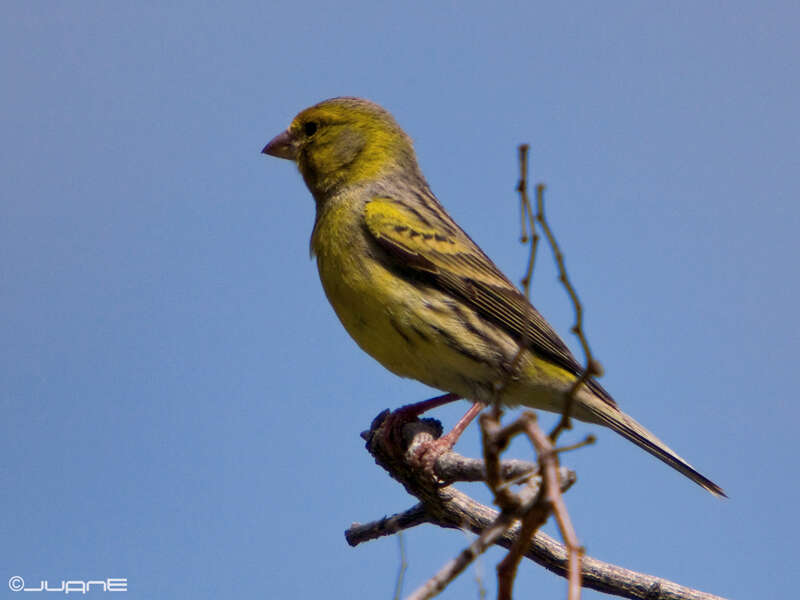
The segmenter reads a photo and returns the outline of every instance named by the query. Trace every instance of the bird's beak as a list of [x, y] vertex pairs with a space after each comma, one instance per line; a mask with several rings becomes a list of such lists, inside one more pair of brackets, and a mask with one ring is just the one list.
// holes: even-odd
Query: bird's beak
[[261, 153], [289, 160], [296, 160], [298, 152], [298, 146], [288, 130], [287, 130], [274, 137], [263, 149]]

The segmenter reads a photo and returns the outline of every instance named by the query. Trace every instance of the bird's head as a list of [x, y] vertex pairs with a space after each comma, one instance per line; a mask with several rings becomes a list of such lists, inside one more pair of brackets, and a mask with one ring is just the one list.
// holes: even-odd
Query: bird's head
[[261, 152], [265, 154], [295, 161], [309, 189], [318, 201], [339, 190], [342, 186], [359, 184], [400, 172], [420, 176], [412, 143], [410, 139], [387, 111], [376, 104], [360, 98], [341, 97], [326, 100], [304, 110], [295, 117], [288, 128], [269, 142]]

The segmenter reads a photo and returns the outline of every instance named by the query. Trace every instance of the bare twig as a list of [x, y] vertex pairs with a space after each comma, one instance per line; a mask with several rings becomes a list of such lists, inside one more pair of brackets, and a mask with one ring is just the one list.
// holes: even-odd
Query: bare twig
[[[520, 177], [516, 189], [520, 196], [520, 211], [521, 243], [526, 244], [530, 241], [530, 248], [525, 276], [521, 281], [525, 297], [529, 300], [532, 282], [532, 278], [539, 238], [535, 225], [535, 220], [528, 194], [528, 144], [522, 144], [519, 148]], [[506, 372], [501, 380], [495, 383], [494, 398], [491, 408], [494, 417], [499, 420], [502, 412], [501, 405], [502, 395], [510, 380], [518, 371], [522, 357], [529, 345], [527, 325], [523, 329], [521, 338], [518, 342], [516, 352]], [[526, 308], [526, 321], [530, 322], [530, 304]], [[528, 226], [530, 230], [530, 239], [528, 235]]]
[[[534, 417], [524, 416], [505, 427], [500, 426], [502, 397], [510, 380], [517, 376], [523, 355], [530, 350], [528, 340], [528, 325], [525, 326], [509, 368], [501, 379], [495, 383], [492, 410], [480, 419], [487, 484], [494, 496], [494, 502], [501, 510], [501, 516], [518, 513], [521, 519], [521, 534], [497, 569], [498, 579], [498, 600], [510, 600], [517, 569], [529, 540], [546, 521], [554, 506], [560, 513], [557, 520], [564, 536], [569, 550], [569, 600], [578, 600], [580, 592], [580, 551], [577, 543], [572, 543], [575, 537], [559, 490], [547, 491], [548, 476], [543, 480], [541, 491], [534, 495], [534, 501], [525, 511], [520, 511], [523, 504], [522, 496], [514, 492], [501, 473], [500, 456], [513, 436], [527, 432], [538, 453], [540, 471], [548, 470], [557, 473], [558, 458], [550, 442], [543, 446], [531, 433], [531, 428], [538, 430]], [[537, 220], [534, 219], [527, 191], [528, 167], [528, 146], [519, 146], [520, 177], [517, 187], [520, 196], [521, 218], [521, 241], [528, 242], [527, 225], [531, 232], [528, 266], [522, 283], [525, 296], [529, 299], [534, 264], [539, 237], [536, 231], [537, 221], [544, 228], [562, 270], [562, 281], [568, 282], [563, 266], [563, 257], [544, 218], [541, 188], [537, 188]], [[579, 380], [566, 399], [562, 421], [569, 427], [569, 415], [574, 396], [583, 382]], [[435, 590], [437, 583], [448, 579], [438, 574], [429, 583]], [[466, 551], [461, 556], [463, 560], [472, 555]], [[527, 311], [532, 311], [530, 304], [526, 303]], [[573, 289], [571, 297], [577, 300]]]
[[[385, 432], [387, 411], [377, 416], [370, 430], [362, 434], [367, 441], [367, 447], [378, 463], [396, 479], [405, 485], [407, 490], [417, 497], [424, 489], [434, 499], [433, 504], [450, 499], [449, 493], [458, 491], [451, 486], [443, 486], [433, 481], [426, 480], [424, 474], [407, 465], [406, 457], [420, 444], [441, 432], [440, 424], [430, 419], [404, 424], [402, 434], [408, 445], [405, 450], [394, 445], [394, 440], [384, 439], [384, 434], [400, 436], [400, 432]], [[436, 522], [427, 511], [425, 504], [419, 503], [405, 511], [364, 524], [354, 523], [345, 533], [346, 540], [352, 546], [423, 524]], [[453, 482], [472, 480], [478, 470], [475, 465], [484, 461], [464, 457], [451, 450], [437, 457], [434, 467], [434, 473], [446, 472]], [[514, 460], [501, 462], [501, 474], [509, 473], [528, 483], [529, 495], [537, 493], [541, 480], [538, 475], [531, 476], [533, 472], [538, 472], [538, 464]], [[565, 468], [560, 468], [558, 474], [559, 489], [566, 491], [576, 481], [575, 474]], [[409, 477], [410, 486], [404, 483], [403, 477]], [[503, 485], [511, 485], [506, 480]]]
[[[478, 535], [498, 520], [499, 512], [477, 502], [453, 487], [439, 485], [426, 474], [409, 466], [405, 459], [406, 448], [383, 444], [388, 438], [380, 428], [386, 413], [377, 416], [370, 431], [365, 433], [368, 450], [382, 467], [421, 502], [393, 522], [394, 517], [380, 520], [374, 523], [400, 522], [429, 523], [446, 528], [468, 530]], [[723, 600], [719, 597], [692, 589], [661, 578], [628, 570], [584, 555], [581, 561], [582, 585], [605, 593], [636, 600]], [[538, 531], [526, 547], [525, 557], [561, 576], [567, 577], [568, 565], [568, 551], [561, 543]], [[365, 525], [354, 525], [345, 535], [352, 546], [379, 537], [380, 533]], [[519, 525], [511, 525], [494, 543], [508, 549], [519, 537]], [[561, 467], [559, 474], [562, 490], [565, 486], [564, 471]], [[430, 433], [437, 428], [425, 420]], [[424, 427], [420, 427], [415, 435], [421, 435]], [[404, 428], [412, 427], [408, 423]]]
[[400, 600], [404, 581], [404, 578], [408, 565], [405, 548], [403, 532], [398, 530], [397, 536], [400, 559], [400, 563], [396, 580], [394, 600]]
[[455, 558], [450, 561], [437, 573], [407, 598], [407, 600], [426, 600], [433, 597], [439, 593], [489, 547], [497, 541], [509, 527], [513, 520], [513, 516], [505, 513], [500, 513], [493, 523], [489, 524], [482, 530], [477, 538]]
[[[464, 549], [457, 557], [450, 561], [437, 573], [410, 596], [407, 600], [427, 600], [440, 592], [484, 552], [511, 526], [515, 518], [522, 517], [523, 525], [523, 533], [514, 545], [506, 560], [498, 567], [499, 581], [498, 600], [511, 600], [511, 594], [516, 568], [526, 549], [531, 536], [546, 521], [549, 511], [541, 499], [545, 496], [539, 492], [539, 485], [531, 485], [524, 494], [515, 495], [506, 489], [498, 492], [498, 496], [504, 499], [498, 504], [505, 505], [493, 523], [481, 532], [477, 539]], [[500, 430], [492, 438], [501, 440], [499, 445], [505, 447], [503, 440], [507, 441], [515, 432], [516, 421], [505, 431]], [[530, 522], [530, 529], [526, 533], [524, 529], [526, 522]], [[560, 486], [557, 473], [553, 484]], [[508, 565], [507, 570], [503, 570], [504, 565]], [[512, 551], [518, 547], [516, 554]], [[496, 472], [491, 475], [497, 476]]]
[[529, 239], [527, 231], [528, 226], [531, 232], [529, 256], [525, 274], [521, 282], [526, 297], [530, 298], [532, 278], [539, 238], [535, 225], [535, 218], [528, 195], [528, 158], [529, 144], [521, 144], [519, 148], [520, 178], [516, 190], [520, 194], [521, 224], [520, 242], [527, 245]]
[[[486, 600], [488, 592], [484, 584], [484, 575], [480, 556], [473, 561], [474, 578], [478, 591], [478, 600]], [[471, 535], [469, 531], [463, 531], [465, 538], [469, 539]]]
[[422, 503], [420, 503], [400, 513], [364, 524], [353, 523], [345, 533], [346, 540], [352, 546], [381, 537], [395, 534], [403, 530], [425, 523], [432, 523]]
[[563, 539], [568, 551], [568, 579], [569, 583], [568, 600], [577, 600], [580, 595], [581, 577], [580, 564], [584, 551], [579, 542], [570, 518], [560, 490], [557, 477], [558, 463], [558, 452], [553, 448], [551, 439], [543, 434], [536, 422], [536, 414], [528, 411], [524, 416], [526, 433], [534, 446], [540, 461], [540, 468], [543, 474], [542, 490], [548, 501], [554, 513]]
[[546, 521], [549, 515], [549, 507], [543, 502], [539, 501], [522, 517], [519, 534], [502, 561], [497, 565], [498, 583], [498, 600], [511, 600], [514, 582], [519, 564], [524, 555], [528, 545], [536, 532]]
[[[509, 552], [497, 567], [498, 577], [498, 600], [510, 600], [517, 568], [533, 535], [546, 521], [551, 511], [555, 509], [558, 523], [567, 544], [569, 560], [569, 599], [574, 600], [580, 596], [580, 549], [560, 492], [558, 481], [558, 455], [548, 438], [541, 431], [536, 423], [535, 413], [528, 411], [509, 425], [502, 427], [493, 413], [485, 413], [480, 420], [484, 450], [484, 457], [487, 464], [487, 484], [494, 494], [495, 504], [505, 512], [517, 512], [522, 515], [520, 535], [512, 545]], [[520, 510], [524, 503], [521, 494], [515, 494], [503, 486], [496, 466], [499, 461], [499, 455], [506, 447], [512, 436], [525, 432], [530, 439], [539, 458], [539, 469], [544, 476], [540, 490], [535, 491], [533, 503], [525, 510]]]
[[564, 446], [560, 446], [553, 449], [554, 452], [561, 453], [567, 452], [581, 448], [588, 445], [594, 444], [596, 441], [596, 437], [592, 434], [588, 434], [584, 439], [578, 442]]
[[[499, 473], [500, 454], [507, 446], [511, 437], [525, 431], [530, 437], [538, 456], [540, 471], [557, 473], [558, 457], [549, 441], [543, 444], [541, 432], [531, 412], [504, 428], [500, 426], [502, 395], [511, 377], [516, 377], [522, 355], [529, 350], [528, 329], [526, 325], [508, 373], [495, 387], [495, 397], [492, 411], [481, 418], [481, 425], [487, 484], [494, 494], [495, 504], [504, 512], [512, 511], [520, 504], [520, 498], [505, 485]], [[549, 477], [546, 473], [535, 502], [521, 517], [521, 534], [497, 568], [498, 580], [498, 600], [510, 600], [517, 569], [528, 542], [536, 532], [546, 521], [553, 507], [558, 510], [557, 520], [567, 543], [569, 551], [569, 600], [577, 600], [580, 595], [580, 551], [564, 504], [558, 489], [548, 490]], [[520, 178], [517, 187], [520, 196], [522, 243], [528, 242], [526, 225], [530, 225], [531, 234], [528, 266], [522, 283], [525, 296], [529, 299], [536, 253], [539, 237], [536, 231], [536, 221], [544, 229], [559, 264], [563, 266], [563, 259], [551, 231], [544, 218], [541, 187], [537, 187], [537, 217], [535, 222], [527, 191], [528, 167], [528, 145], [519, 146]], [[568, 427], [572, 401], [582, 382], [572, 388], [566, 400], [562, 420]], [[562, 280], [567, 282], [566, 273], [562, 270]]]
[[574, 307], [576, 320], [571, 330], [578, 338], [584, 353], [586, 364], [585, 369], [567, 392], [565, 406], [560, 420], [549, 436], [551, 440], [556, 441], [563, 430], [571, 428], [570, 419], [575, 398], [580, 388], [589, 378], [602, 375], [602, 366], [593, 356], [583, 326], [583, 307], [576, 292], [567, 275], [564, 256], [546, 219], [544, 209], [544, 195], [545, 185], [540, 183], [536, 187], [536, 199], [537, 209], [535, 219], [544, 232], [555, 258], [559, 274], [558, 278], [566, 290]]
[[[468, 482], [486, 481], [487, 477], [485, 461], [479, 459], [464, 457], [454, 452], [449, 452], [442, 455], [436, 462], [434, 466], [434, 472], [441, 480], [449, 482], [461, 481]], [[520, 483], [538, 473], [538, 464], [516, 459], [500, 461], [500, 472], [503, 481], [508, 482]]]

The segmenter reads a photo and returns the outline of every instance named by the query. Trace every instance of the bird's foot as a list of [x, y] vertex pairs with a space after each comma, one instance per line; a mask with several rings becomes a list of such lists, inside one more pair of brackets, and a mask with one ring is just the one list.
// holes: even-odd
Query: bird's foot
[[467, 412], [457, 423], [449, 433], [436, 439], [420, 442], [412, 451], [411, 462], [421, 468], [435, 478], [437, 478], [434, 468], [437, 460], [444, 454], [452, 449], [465, 429], [485, 406], [480, 403], [474, 403]]
[[458, 439], [460, 432], [451, 431], [447, 434], [436, 439], [431, 439], [419, 442], [410, 452], [408, 456], [408, 462], [414, 467], [422, 470], [432, 478], [438, 480], [439, 478], [435, 471], [435, 466], [438, 459], [444, 454], [451, 451]]

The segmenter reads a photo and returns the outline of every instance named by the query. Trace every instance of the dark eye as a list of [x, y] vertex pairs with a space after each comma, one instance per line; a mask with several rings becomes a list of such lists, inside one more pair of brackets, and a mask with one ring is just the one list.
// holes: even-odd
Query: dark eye
[[318, 123], [311, 121], [304, 124], [304, 131], [306, 136], [313, 136], [316, 132], [318, 128]]

